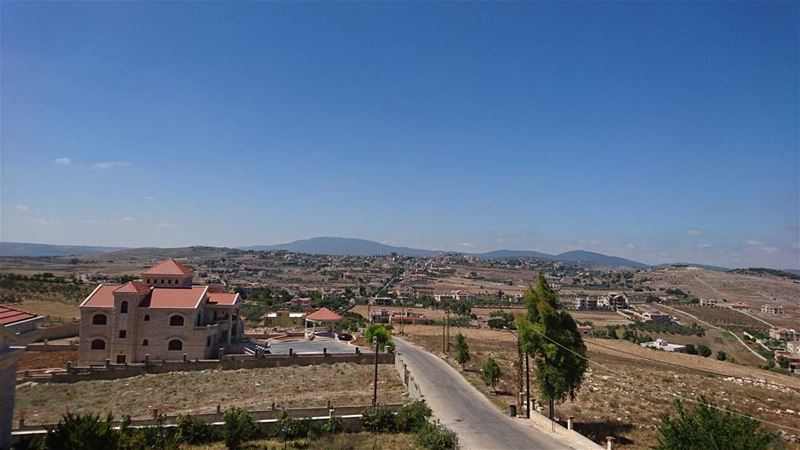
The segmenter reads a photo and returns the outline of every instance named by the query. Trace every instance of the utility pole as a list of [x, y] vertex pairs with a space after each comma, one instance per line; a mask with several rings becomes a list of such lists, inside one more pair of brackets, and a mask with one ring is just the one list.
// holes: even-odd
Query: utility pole
[[448, 352], [449, 354], [450, 348], [450, 332], [449, 315], [450, 313], [449, 308], [446, 311], [446, 352]]
[[530, 389], [530, 384], [529, 361], [529, 356], [527, 353], [525, 356], [526, 386], [526, 418], [530, 419], [531, 415]]
[[375, 354], [374, 367], [374, 384], [372, 404], [373, 408], [377, 408], [377, 389], [378, 367], [378, 341], [377, 336], [373, 336], [373, 342]]

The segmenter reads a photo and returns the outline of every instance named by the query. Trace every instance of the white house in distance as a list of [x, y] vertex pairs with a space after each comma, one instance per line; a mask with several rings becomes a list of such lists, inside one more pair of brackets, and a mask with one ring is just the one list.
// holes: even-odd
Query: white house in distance
[[765, 304], [761, 306], [761, 311], [762, 313], [778, 315], [783, 315], [784, 313], [784, 307], [781, 305]]
[[659, 339], [655, 341], [641, 343], [640, 346], [671, 352], [682, 353], [686, 352], [686, 345], [669, 344], [665, 339]]

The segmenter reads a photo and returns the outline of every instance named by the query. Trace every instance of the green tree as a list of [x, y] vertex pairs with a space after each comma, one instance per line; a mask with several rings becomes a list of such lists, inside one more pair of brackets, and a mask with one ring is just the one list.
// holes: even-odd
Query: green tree
[[722, 351], [718, 351], [716, 355], [716, 359], [720, 361], [724, 361], [727, 359], [727, 355], [726, 352]]
[[415, 432], [422, 428], [428, 421], [432, 414], [431, 408], [423, 401], [415, 401], [413, 402], [402, 406], [395, 416], [396, 421], [397, 431], [406, 433], [411, 432]]
[[695, 344], [687, 344], [686, 347], [686, 353], [692, 355], [696, 355], [699, 353], [694, 345]]
[[456, 335], [455, 349], [456, 353], [455, 357], [457, 362], [461, 365], [463, 370], [466, 363], [471, 359], [469, 351], [469, 347], [467, 343], [465, 338], [461, 332]]
[[377, 338], [377, 346], [379, 351], [384, 351], [388, 343], [392, 343], [391, 330], [383, 324], [371, 323], [367, 328], [364, 334], [364, 337], [367, 342], [372, 343], [373, 337]]
[[234, 407], [227, 410], [223, 416], [223, 434], [225, 441], [226, 447], [231, 450], [235, 450], [240, 448], [242, 442], [249, 440], [255, 436], [257, 429], [253, 420], [246, 410]]
[[784, 356], [780, 356], [777, 358], [777, 362], [780, 367], [784, 369], [788, 369], [790, 365], [790, 359]]
[[447, 450], [459, 448], [457, 435], [452, 431], [440, 424], [428, 422], [416, 433], [416, 440], [419, 446], [424, 449], [439, 450]]
[[536, 369], [536, 380], [540, 400], [548, 402], [550, 420], [554, 419], [554, 403], [563, 401], [567, 398], [574, 399], [583, 379], [588, 363], [586, 356], [586, 347], [572, 317], [558, 302], [558, 295], [549, 286], [544, 278], [544, 274], [540, 272], [535, 286], [529, 286], [525, 295], [527, 314], [517, 316], [520, 342], [524, 352], [533, 357]]
[[117, 448], [119, 439], [119, 433], [111, 427], [113, 419], [110, 414], [103, 420], [96, 414], [77, 415], [68, 412], [53, 429], [48, 430], [45, 440], [45, 447], [50, 450], [101, 450]]
[[759, 422], [749, 417], [741, 415], [730, 409], [723, 411], [716, 408], [710, 403], [706, 397], [701, 396], [697, 407], [692, 410], [687, 410], [680, 400], [674, 401], [678, 415], [675, 419], [666, 413], [662, 414], [661, 423], [658, 427], [658, 444], [654, 450], [685, 450], [706, 449], [735, 450], [739, 449], [754, 450], [765, 450], [773, 447], [777, 440], [777, 435], [768, 431], [761, 430]]
[[708, 357], [712, 354], [712, 350], [708, 347], [702, 344], [700, 344], [697, 348], [697, 350], [698, 354], [704, 357]]
[[495, 388], [501, 376], [501, 369], [493, 357], [489, 357], [484, 364], [482, 370], [483, 379], [486, 385], [491, 387], [496, 393], [496, 389]]

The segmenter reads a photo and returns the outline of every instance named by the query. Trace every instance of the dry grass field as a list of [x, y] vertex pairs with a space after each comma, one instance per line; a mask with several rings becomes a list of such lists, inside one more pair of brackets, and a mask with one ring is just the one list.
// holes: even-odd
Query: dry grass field
[[[68, 410], [75, 413], [113, 413], [116, 418], [126, 414], [134, 418], [151, 416], [154, 407], [169, 414], [197, 412], [213, 412], [218, 404], [224, 408], [235, 406], [251, 409], [266, 409], [274, 402], [281, 407], [302, 407], [325, 406], [329, 400], [335, 405], [370, 405], [372, 398], [373, 367], [368, 365], [336, 364], [329, 365], [220, 371], [198, 371], [148, 375], [108, 381], [88, 381], [69, 384], [47, 384], [27, 383], [17, 387], [15, 415], [23, 413], [30, 424], [55, 422]], [[393, 403], [405, 401], [405, 389], [394, 367], [390, 365], [379, 365], [378, 399], [380, 403]]]
[[[800, 429], [800, 378], [697, 356], [667, 353], [646, 349], [626, 341], [588, 339], [587, 344], [589, 358], [592, 362], [576, 401], [557, 405], [557, 416], [563, 419], [570, 415], [576, 416], [576, 429], [600, 443], [606, 435], [615, 435], [623, 448], [638, 449], [650, 448], [655, 442], [655, 428], [660, 412], [672, 411], [672, 401], [678, 396], [692, 399], [701, 394], [706, 394], [721, 406], [730, 406], [759, 418]], [[516, 358], [515, 338], [511, 333], [481, 329], [462, 329], [452, 328], [451, 332], [452, 342], [456, 333], [463, 332], [467, 338], [472, 359], [467, 365], [465, 377], [478, 387], [500, 406], [513, 403], [516, 390]], [[406, 329], [412, 340], [436, 353], [441, 351], [441, 328], [409, 325]], [[480, 367], [489, 355], [496, 359], [504, 372], [496, 396], [480, 382]]]
[[[421, 448], [416, 445], [414, 435], [399, 433], [386, 433], [378, 434], [362, 432], [364, 433], [342, 434], [324, 437], [314, 440], [304, 439], [288, 442], [285, 447], [283, 440], [271, 439], [265, 439], [250, 441], [242, 445], [243, 450], [283, 449], [296, 450], [318, 449], [335, 450], [415, 450]], [[181, 447], [189, 450], [226, 450], [224, 442], [217, 442], [212, 444]]]

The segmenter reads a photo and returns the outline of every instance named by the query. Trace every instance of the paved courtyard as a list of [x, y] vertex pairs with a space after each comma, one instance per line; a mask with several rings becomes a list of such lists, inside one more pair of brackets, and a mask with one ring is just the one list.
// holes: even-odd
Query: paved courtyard
[[[343, 353], [350, 354], [356, 352], [356, 346], [350, 345], [346, 342], [337, 340], [330, 338], [321, 337], [317, 336], [313, 341], [304, 341], [306, 340], [295, 341], [271, 342], [269, 349], [272, 354], [288, 354], [290, 347], [296, 353], [323, 353], [323, 348], [327, 348], [328, 353]], [[370, 348], [360, 347], [361, 352], [371, 352]]]

